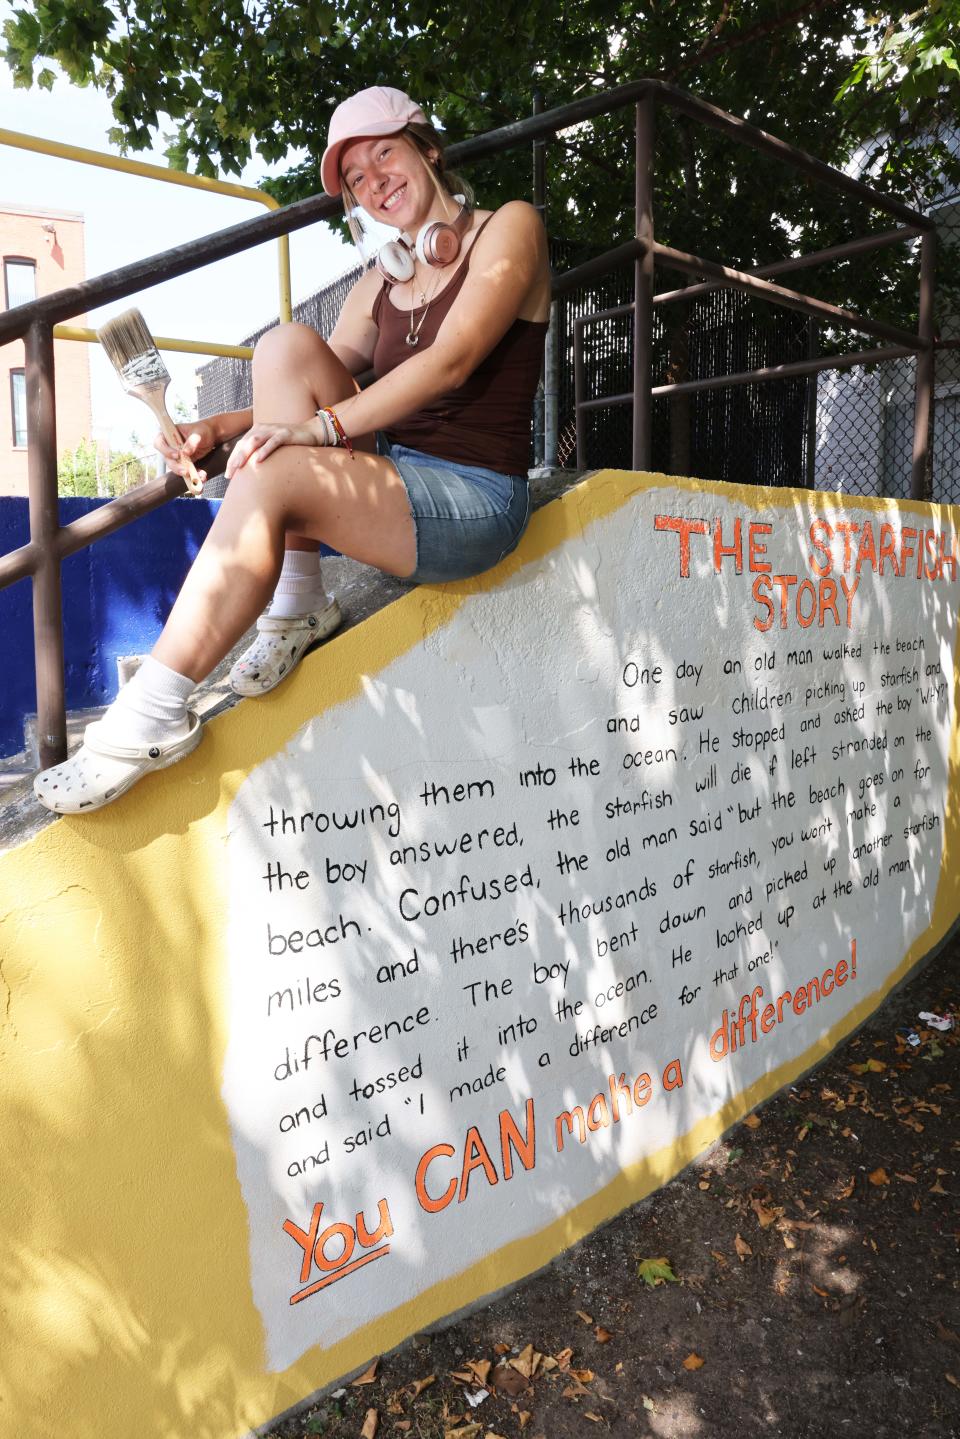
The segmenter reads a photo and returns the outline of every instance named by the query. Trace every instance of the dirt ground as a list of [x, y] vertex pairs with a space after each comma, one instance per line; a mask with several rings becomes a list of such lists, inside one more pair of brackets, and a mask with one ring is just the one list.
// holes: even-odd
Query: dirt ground
[[[960, 1437], [960, 1179], [960, 1029], [940, 1034], [917, 1019], [919, 1011], [960, 1011], [960, 941], [893, 997], [865, 1028], [804, 1081], [763, 1106], [657, 1195], [627, 1211], [510, 1294], [440, 1333], [418, 1336], [299, 1418], [272, 1429], [277, 1439], [320, 1434], [332, 1439], [559, 1439], [602, 1434], [682, 1439], [759, 1433], [791, 1439]], [[921, 1043], [913, 1048], [896, 1031], [914, 1026]]]

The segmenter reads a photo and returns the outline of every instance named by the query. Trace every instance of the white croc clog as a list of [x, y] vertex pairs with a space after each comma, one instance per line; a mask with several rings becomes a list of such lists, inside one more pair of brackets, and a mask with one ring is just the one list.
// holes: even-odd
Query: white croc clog
[[342, 622], [342, 614], [335, 598], [324, 609], [302, 616], [281, 618], [268, 615], [261, 616], [257, 623], [258, 637], [232, 667], [229, 678], [230, 686], [237, 695], [253, 697], [267, 693], [291, 672], [310, 649], [333, 633]]
[[188, 713], [190, 727], [186, 735], [168, 742], [125, 746], [108, 741], [103, 735], [100, 721], [86, 726], [83, 746], [65, 762], [39, 773], [34, 780], [34, 792], [39, 802], [51, 811], [62, 814], [75, 814], [99, 808], [118, 798], [147, 774], [173, 765], [193, 751], [203, 737], [199, 717], [192, 711]]

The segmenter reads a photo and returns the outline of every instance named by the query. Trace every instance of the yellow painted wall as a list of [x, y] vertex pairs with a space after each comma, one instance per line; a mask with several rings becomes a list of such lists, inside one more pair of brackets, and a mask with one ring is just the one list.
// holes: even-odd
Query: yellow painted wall
[[[226, 814], [232, 798], [250, 769], [281, 748], [315, 711], [316, 686], [295, 682], [267, 700], [242, 704], [213, 723], [197, 753], [168, 774], [152, 777], [116, 805], [86, 817], [61, 819], [21, 848], [0, 856], [0, 1000], [4, 1015], [0, 1054], [0, 1259], [3, 1297], [0, 1333], [0, 1431], [24, 1439], [131, 1439], [228, 1439], [267, 1419], [448, 1311], [531, 1271], [601, 1221], [665, 1181], [739, 1116], [811, 1065], [884, 996], [870, 993], [833, 1033], [704, 1122], [528, 1241], [513, 1243], [329, 1351], [310, 1350], [282, 1375], [266, 1373], [262, 1326], [250, 1294], [247, 1222], [221, 1090], [225, 1035]], [[361, 681], [445, 623], [467, 595], [496, 584], [547, 553], [593, 518], [619, 509], [637, 490], [665, 479], [605, 472], [536, 515], [521, 549], [492, 574], [463, 584], [421, 588], [343, 636], [313, 660], [329, 707], [357, 692]], [[954, 727], [943, 863], [932, 925], [891, 977], [887, 990], [945, 935], [960, 911], [957, 734]], [[670, 480], [681, 491], [716, 488], [748, 505], [791, 506], [792, 492], [756, 492]], [[838, 501], [821, 495], [810, 500], [828, 513]]]

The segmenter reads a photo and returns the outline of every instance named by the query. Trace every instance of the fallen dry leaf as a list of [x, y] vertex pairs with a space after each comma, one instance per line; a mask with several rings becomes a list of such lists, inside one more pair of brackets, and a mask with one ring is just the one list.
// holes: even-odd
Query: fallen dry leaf
[[541, 1355], [540, 1360], [539, 1373], [549, 1372], [558, 1367], [558, 1361], [552, 1356]]
[[944, 1325], [941, 1320], [938, 1319], [936, 1329], [937, 1337], [944, 1341], [960, 1348], [960, 1336], [954, 1331]]
[[746, 1258], [752, 1256], [753, 1252], [751, 1247], [742, 1237], [738, 1232], [735, 1237], [735, 1250], [742, 1264]]
[[528, 1387], [528, 1380], [515, 1369], [504, 1365], [499, 1365], [492, 1373], [490, 1381], [500, 1392], [515, 1398]]
[[517, 1411], [519, 1424], [521, 1431], [527, 1427], [532, 1417], [532, 1411]]
[[765, 1189], [753, 1194], [750, 1198], [750, 1205], [756, 1215], [761, 1228], [767, 1228], [776, 1220], [783, 1216], [783, 1207], [768, 1205], [769, 1193]]
[[510, 1346], [504, 1343], [499, 1343], [494, 1346], [494, 1351], [498, 1356], [509, 1352]]
[[612, 1332], [599, 1325], [594, 1329], [594, 1336], [598, 1343], [608, 1343], [613, 1337]]
[[666, 1282], [679, 1283], [678, 1279], [673, 1272], [670, 1262], [666, 1257], [644, 1259], [638, 1264], [637, 1275], [650, 1287], [655, 1287]]
[[960, 1388], [960, 1382], [953, 1374], [948, 1371], [946, 1371], [944, 1376], [948, 1382], [956, 1387]]
[[526, 1378], [531, 1379], [535, 1374], [542, 1357], [534, 1348], [532, 1344], [528, 1344], [517, 1357], [507, 1361], [508, 1365]]
[[656, 1408], [654, 1401], [649, 1396], [644, 1394], [642, 1397], [643, 1408], [651, 1412], [655, 1412]]
[[928, 1191], [930, 1193], [946, 1195], [947, 1191], [942, 1186], [938, 1178]]
[[570, 1368], [569, 1373], [582, 1384], [586, 1384], [591, 1383], [595, 1376], [594, 1371], [587, 1369], [576, 1369]]
[[593, 1317], [581, 1310], [577, 1310], [576, 1314], [579, 1319], [588, 1326], [593, 1324]]
[[410, 1430], [412, 1426], [412, 1421], [405, 1419], [403, 1420], [397, 1420], [395, 1423], [394, 1428], [403, 1432], [406, 1432]]
[[792, 1250], [796, 1248], [796, 1241], [787, 1230], [781, 1230], [781, 1237], [785, 1248]]
[[752, 1130], [759, 1128], [761, 1124], [760, 1118], [755, 1114], [750, 1114], [745, 1118], [743, 1122], [746, 1127]]
[[889, 1185], [890, 1181], [886, 1171], [883, 1167], [879, 1167], [868, 1175], [868, 1180], [872, 1186], [882, 1186]]
[[703, 1358], [692, 1351], [682, 1362], [684, 1368], [689, 1371], [695, 1371], [702, 1367], [705, 1362]]
[[474, 1437], [482, 1432], [483, 1426], [479, 1423], [470, 1423], [453, 1428], [445, 1429], [444, 1434], [444, 1439], [474, 1439]]
[[379, 1358], [373, 1360], [366, 1371], [351, 1381], [351, 1387], [357, 1387], [374, 1383], [379, 1362]]
[[602, 1424], [604, 1421], [600, 1416], [590, 1411], [583, 1411], [583, 1416], [593, 1422]]
[[468, 1361], [466, 1368], [473, 1373], [477, 1381], [481, 1386], [485, 1386], [488, 1382], [492, 1366], [491, 1361], [487, 1360], [481, 1361]]
[[361, 1432], [360, 1439], [375, 1439], [378, 1425], [378, 1411], [374, 1408], [369, 1408], [367, 1412]]
[[555, 1357], [558, 1365], [562, 1371], [569, 1368], [571, 1360], [573, 1356], [573, 1349], [568, 1347], [558, 1352]]
[[435, 1383], [436, 1375], [431, 1375], [415, 1381], [407, 1389], [415, 1399], [426, 1389]]
[[855, 1177], [852, 1176], [844, 1187], [840, 1190], [836, 1196], [838, 1200], [844, 1200], [850, 1198], [853, 1194], [855, 1190]]
[[455, 1371], [450, 1371], [450, 1377], [459, 1382], [464, 1383], [470, 1383], [474, 1382], [474, 1376], [470, 1370], [457, 1370]]
[[589, 1390], [575, 1379], [562, 1391], [562, 1398], [575, 1399], [589, 1395]]
[[826, 1290], [817, 1286], [816, 1284], [812, 1284], [811, 1287], [814, 1293], [823, 1298], [830, 1298], [830, 1293]]
[[717, 1251], [711, 1250], [711, 1255], [716, 1261], [720, 1267], [727, 1267], [727, 1258], [721, 1252]]
[[711, 1187], [710, 1182], [706, 1180], [700, 1180], [698, 1183], [698, 1189], [702, 1191], [708, 1191]]

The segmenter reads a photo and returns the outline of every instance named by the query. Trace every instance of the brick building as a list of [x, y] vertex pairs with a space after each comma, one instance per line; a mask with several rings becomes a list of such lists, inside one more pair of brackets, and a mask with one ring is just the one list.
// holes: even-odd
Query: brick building
[[[0, 303], [5, 309], [75, 284], [85, 278], [84, 224], [82, 215], [51, 211], [32, 211], [0, 200]], [[26, 405], [24, 347], [20, 340], [0, 347], [0, 495], [27, 494]], [[72, 341], [55, 341], [58, 452], [62, 453], [90, 435], [91, 413], [88, 345]], [[71, 323], [85, 325], [85, 318], [79, 315]]]

